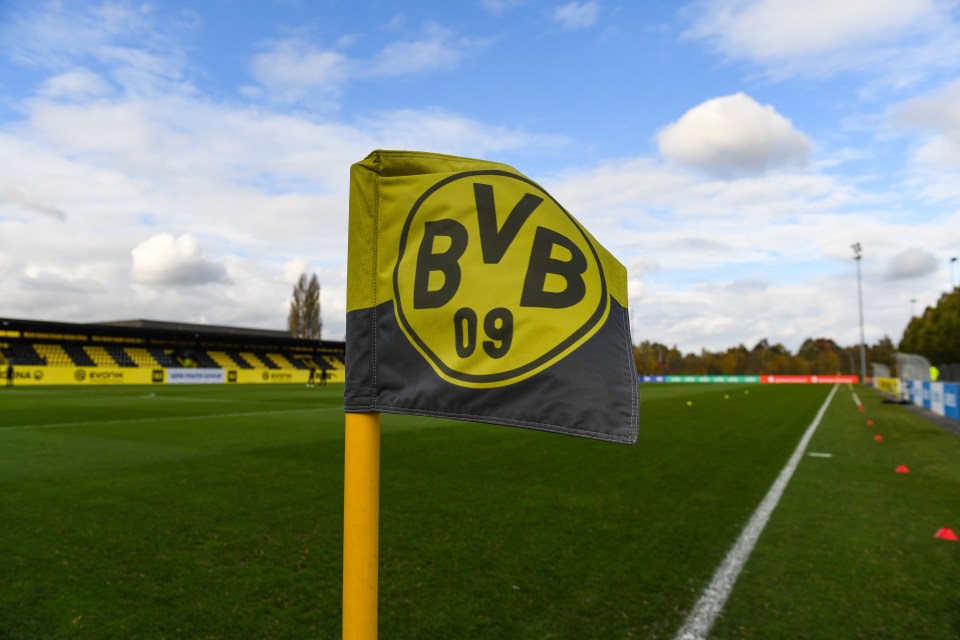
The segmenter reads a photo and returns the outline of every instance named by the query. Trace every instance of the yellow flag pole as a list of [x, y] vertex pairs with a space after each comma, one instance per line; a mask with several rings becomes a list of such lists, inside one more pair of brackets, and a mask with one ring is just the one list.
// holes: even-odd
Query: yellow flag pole
[[345, 413], [344, 528], [342, 640], [375, 640], [377, 636], [378, 608], [378, 552], [379, 496], [380, 419], [379, 413]]

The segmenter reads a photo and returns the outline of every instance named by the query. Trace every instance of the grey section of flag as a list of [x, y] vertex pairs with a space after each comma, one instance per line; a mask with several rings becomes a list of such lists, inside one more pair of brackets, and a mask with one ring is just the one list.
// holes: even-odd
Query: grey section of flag
[[639, 390], [630, 339], [628, 312], [611, 297], [611, 310], [603, 326], [573, 353], [532, 377], [504, 387], [477, 389], [456, 386], [440, 378], [424, 358], [409, 342], [398, 326], [392, 302], [348, 313], [347, 322], [345, 408], [348, 412], [380, 412], [434, 416], [534, 429], [627, 444], [636, 443], [639, 423]]

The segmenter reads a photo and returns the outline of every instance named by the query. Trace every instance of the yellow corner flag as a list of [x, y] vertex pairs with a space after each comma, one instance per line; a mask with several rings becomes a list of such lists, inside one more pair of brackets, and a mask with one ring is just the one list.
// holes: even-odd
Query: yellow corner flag
[[348, 270], [345, 411], [351, 414], [381, 412], [433, 416], [527, 428], [629, 444], [636, 443], [639, 420], [639, 394], [629, 329], [626, 269], [543, 188], [508, 165], [423, 152], [376, 151], [351, 167]]

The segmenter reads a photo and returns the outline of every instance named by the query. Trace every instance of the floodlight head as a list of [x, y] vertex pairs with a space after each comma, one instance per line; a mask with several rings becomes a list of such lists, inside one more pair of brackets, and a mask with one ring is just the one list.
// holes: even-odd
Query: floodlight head
[[855, 243], [851, 245], [853, 249], [855, 255], [855, 259], [860, 259], [860, 256], [862, 248], [860, 243], [858, 242]]

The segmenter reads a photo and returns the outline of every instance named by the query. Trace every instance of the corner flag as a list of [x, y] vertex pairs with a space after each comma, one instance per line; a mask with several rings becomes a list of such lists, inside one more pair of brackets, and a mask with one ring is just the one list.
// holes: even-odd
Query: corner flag
[[442, 417], [520, 427], [630, 444], [638, 440], [639, 394], [628, 321], [626, 269], [539, 185], [505, 164], [415, 151], [375, 151], [351, 168], [347, 301], [345, 412], [353, 413], [382, 412]]

